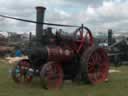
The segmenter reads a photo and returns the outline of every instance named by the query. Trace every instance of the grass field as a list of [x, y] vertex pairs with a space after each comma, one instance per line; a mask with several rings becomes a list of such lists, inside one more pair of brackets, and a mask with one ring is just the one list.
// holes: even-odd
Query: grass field
[[122, 72], [116, 73], [111, 73], [109, 76], [109, 81], [102, 84], [96, 86], [90, 85], [77, 85], [70, 83], [66, 84], [61, 88], [63, 89], [57, 90], [46, 90], [42, 89], [40, 85], [40, 81], [38, 80], [34, 80], [31, 84], [27, 85], [18, 85], [14, 83], [9, 75], [9, 73], [8, 71], [11, 66], [9, 64], [2, 60], [2, 62], [0, 59], [0, 96], [128, 96], [128, 66], [123, 66], [116, 68], [112, 67], [112, 69], [117, 69], [121, 71]]

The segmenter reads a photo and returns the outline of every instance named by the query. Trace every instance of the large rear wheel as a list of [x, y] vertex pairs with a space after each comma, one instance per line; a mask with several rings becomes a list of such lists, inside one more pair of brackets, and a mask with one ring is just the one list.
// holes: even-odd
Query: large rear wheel
[[95, 85], [95, 84], [104, 82], [108, 77], [109, 65], [108, 57], [104, 49], [102, 48], [98, 48], [94, 46], [90, 47], [86, 52], [85, 51], [82, 57], [81, 63], [82, 65], [82, 77], [84, 81], [86, 81], [90, 82], [90, 83]]

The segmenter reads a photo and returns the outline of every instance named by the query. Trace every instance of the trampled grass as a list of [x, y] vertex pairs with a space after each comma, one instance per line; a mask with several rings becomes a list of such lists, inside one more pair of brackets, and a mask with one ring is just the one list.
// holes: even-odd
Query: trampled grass
[[40, 81], [38, 79], [33, 81], [31, 84], [25, 85], [18, 85], [14, 83], [9, 75], [9, 70], [11, 66], [7, 63], [5, 61], [1, 61], [0, 59], [0, 96], [128, 96], [128, 66], [123, 66], [116, 68], [112, 67], [112, 69], [116, 69], [121, 71], [122, 72], [112, 73], [109, 76], [109, 81], [102, 84], [96, 85], [97, 86], [89, 85], [76, 85], [71, 83], [65, 84], [64, 85], [60, 90], [46, 90], [42, 89], [40, 85]]

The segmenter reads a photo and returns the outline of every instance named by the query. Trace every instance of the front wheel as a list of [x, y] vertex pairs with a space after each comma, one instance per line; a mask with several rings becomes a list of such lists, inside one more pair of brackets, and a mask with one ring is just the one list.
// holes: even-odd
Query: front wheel
[[22, 83], [20, 82], [29, 83], [32, 81], [33, 73], [33, 69], [32, 69], [28, 60], [22, 60], [20, 61], [19, 61], [17, 65], [13, 67], [15, 68], [12, 69], [12, 79], [17, 83]]

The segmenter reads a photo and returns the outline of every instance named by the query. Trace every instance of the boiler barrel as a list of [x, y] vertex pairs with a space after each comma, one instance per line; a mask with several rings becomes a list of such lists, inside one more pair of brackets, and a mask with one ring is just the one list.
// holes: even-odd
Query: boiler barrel
[[68, 48], [66, 48], [64, 49], [60, 47], [50, 48], [48, 46], [47, 50], [48, 48], [48, 61], [52, 61], [59, 62], [64, 63], [62, 62], [67, 62], [71, 61], [74, 55], [74, 54], [73, 50], [72, 50]]
[[34, 67], [39, 66], [47, 62], [48, 56], [47, 48], [45, 47], [41, 48], [32, 48], [28, 53], [29, 60], [30, 60], [33, 66]]
[[62, 49], [64, 48], [59, 47], [55, 46], [57, 47], [49, 47], [37, 48], [33, 48], [29, 54], [29, 58], [33, 65], [35, 66], [39, 66], [49, 61], [60, 62], [60, 63], [67, 62], [71, 61], [74, 55], [74, 54], [73, 50], [72, 50], [68, 48]]

